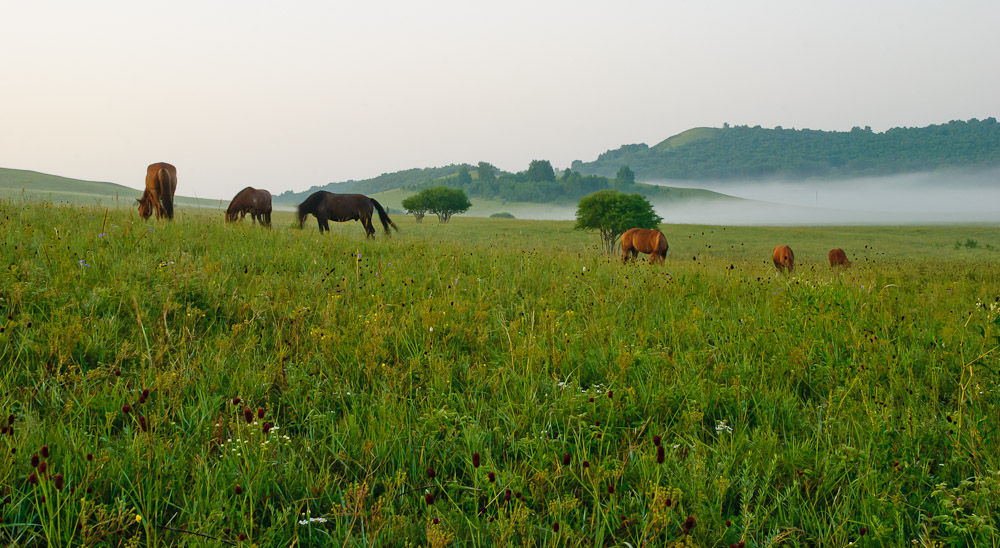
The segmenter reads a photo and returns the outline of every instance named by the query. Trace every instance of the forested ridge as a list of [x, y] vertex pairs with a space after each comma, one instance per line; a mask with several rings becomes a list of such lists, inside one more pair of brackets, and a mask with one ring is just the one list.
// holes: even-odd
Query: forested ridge
[[670, 138], [652, 147], [642, 144], [626, 145], [602, 154], [593, 162], [573, 161], [572, 170], [585, 174], [611, 176], [623, 165], [630, 166], [638, 180], [714, 180], [768, 178], [842, 177], [846, 178], [916, 172], [955, 167], [988, 167], [1000, 164], [1000, 125], [993, 117], [982, 120], [956, 121], [919, 128], [893, 128], [881, 133], [858, 127], [846, 132], [740, 126], [717, 128], [696, 128]]
[[1000, 125], [993, 117], [982, 120], [956, 121], [919, 128], [893, 128], [881, 133], [858, 127], [846, 132], [740, 126], [716, 128], [695, 128], [669, 138], [652, 147], [645, 144], [631, 144], [603, 153], [593, 162], [574, 161], [570, 168], [557, 172], [547, 160], [533, 160], [524, 172], [505, 172], [486, 162], [400, 171], [365, 180], [334, 183], [300, 192], [287, 191], [275, 197], [278, 202], [297, 203], [316, 190], [347, 193], [373, 194], [394, 189], [419, 190], [438, 185], [463, 189], [470, 197], [521, 202], [550, 203], [570, 203], [599, 190], [612, 189], [640, 193], [653, 198], [664, 198], [671, 190], [635, 183], [644, 181], [677, 180], [748, 180], [769, 178], [849, 178], [929, 171], [945, 168], [1000, 166]]

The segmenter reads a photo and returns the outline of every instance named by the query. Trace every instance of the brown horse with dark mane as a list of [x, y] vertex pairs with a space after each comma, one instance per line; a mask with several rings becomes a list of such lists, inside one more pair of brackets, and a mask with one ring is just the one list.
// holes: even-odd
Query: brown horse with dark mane
[[267, 227], [271, 227], [272, 197], [269, 191], [262, 189], [255, 189], [247, 186], [234, 197], [226, 211], [226, 220], [230, 222], [241, 221], [247, 213], [251, 214], [252, 221]]
[[775, 267], [781, 272], [787, 270], [790, 274], [794, 267], [794, 254], [789, 246], [785, 245], [779, 245], [774, 247], [772, 253], [772, 257]]
[[846, 254], [841, 248], [837, 248], [829, 251], [829, 260], [831, 267], [844, 266], [850, 266], [851, 262], [847, 258]]
[[163, 162], [148, 165], [145, 183], [145, 190], [141, 199], [137, 199], [139, 212], [143, 219], [148, 219], [154, 212], [158, 219], [166, 216], [168, 220], [173, 218], [173, 199], [177, 183], [176, 169], [173, 165]]
[[308, 214], [313, 214], [317, 219], [320, 232], [330, 231], [328, 221], [343, 222], [354, 220], [359, 220], [364, 227], [367, 237], [374, 238], [375, 230], [372, 224], [373, 211], [377, 210], [381, 222], [387, 235], [390, 234], [389, 230], [390, 226], [398, 232], [398, 227], [392, 222], [383, 208], [376, 200], [360, 194], [338, 194], [325, 191], [316, 191], [297, 207], [301, 229]]
[[622, 235], [623, 263], [637, 256], [639, 252], [650, 255], [649, 263], [654, 264], [657, 262], [663, 263], [668, 249], [668, 243], [664, 235], [660, 230], [654, 229], [632, 228], [627, 231]]

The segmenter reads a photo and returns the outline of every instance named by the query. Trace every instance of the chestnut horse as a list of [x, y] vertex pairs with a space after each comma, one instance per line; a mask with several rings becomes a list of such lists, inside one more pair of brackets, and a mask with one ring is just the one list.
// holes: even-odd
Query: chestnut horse
[[272, 197], [268, 190], [246, 187], [234, 197], [226, 212], [226, 221], [233, 222], [243, 219], [248, 211], [251, 215], [252, 222], [257, 222], [263, 226], [271, 227]]
[[139, 212], [143, 219], [148, 219], [155, 212], [157, 219], [165, 217], [169, 220], [173, 218], [173, 199], [177, 183], [176, 169], [173, 165], [163, 162], [148, 165], [145, 183], [145, 190], [141, 199], [137, 199]]
[[316, 191], [297, 207], [301, 229], [308, 214], [313, 214], [317, 219], [320, 232], [330, 231], [328, 221], [343, 222], [353, 220], [359, 220], [364, 227], [367, 237], [374, 238], [375, 230], [372, 224], [373, 211], [377, 210], [386, 234], [390, 234], [389, 225], [397, 231], [398, 227], [392, 222], [383, 208], [376, 200], [360, 194], [338, 194], [325, 191]]
[[845, 253], [841, 248], [837, 248], [829, 251], [829, 260], [831, 267], [842, 266], [850, 266], [851, 262], [847, 258]]
[[794, 269], [794, 254], [789, 246], [785, 245], [779, 245], [774, 247], [772, 254], [772, 258], [775, 266], [778, 270], [783, 272], [786, 268], [789, 273]]
[[622, 235], [623, 263], [627, 262], [631, 258], [636, 258], [639, 252], [650, 255], [650, 263], [654, 264], [657, 262], [663, 263], [668, 249], [668, 243], [664, 235], [660, 230], [654, 229], [632, 228], [627, 231]]

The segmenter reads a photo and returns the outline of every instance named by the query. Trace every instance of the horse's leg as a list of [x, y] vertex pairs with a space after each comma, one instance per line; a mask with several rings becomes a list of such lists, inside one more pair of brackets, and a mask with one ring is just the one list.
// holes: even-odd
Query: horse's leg
[[269, 229], [271, 226], [271, 213], [272, 212], [268, 211], [265, 213], [266, 225]]
[[375, 230], [372, 224], [371, 217], [370, 215], [365, 215], [361, 217], [361, 221], [365, 229], [367, 238], [374, 239], [375, 235]]
[[317, 217], [319, 228], [321, 235], [324, 231], [328, 232], [330, 231], [327, 217]]

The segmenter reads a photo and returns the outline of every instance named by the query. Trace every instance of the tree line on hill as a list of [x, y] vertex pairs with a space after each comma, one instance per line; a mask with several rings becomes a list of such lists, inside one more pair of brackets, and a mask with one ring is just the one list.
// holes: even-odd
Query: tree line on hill
[[982, 120], [956, 121], [919, 128], [894, 128], [877, 134], [868, 127], [856, 127], [846, 132], [738, 126], [704, 130], [697, 138], [678, 145], [669, 139], [653, 147], [642, 144], [627, 145], [601, 154], [595, 162], [573, 161], [572, 170], [585, 174], [610, 176], [623, 165], [628, 165], [640, 180], [674, 179], [679, 180], [713, 180], [766, 178], [849, 177], [875, 176], [924, 171], [950, 167], [994, 166], [1000, 163], [1000, 126], [993, 117]]

